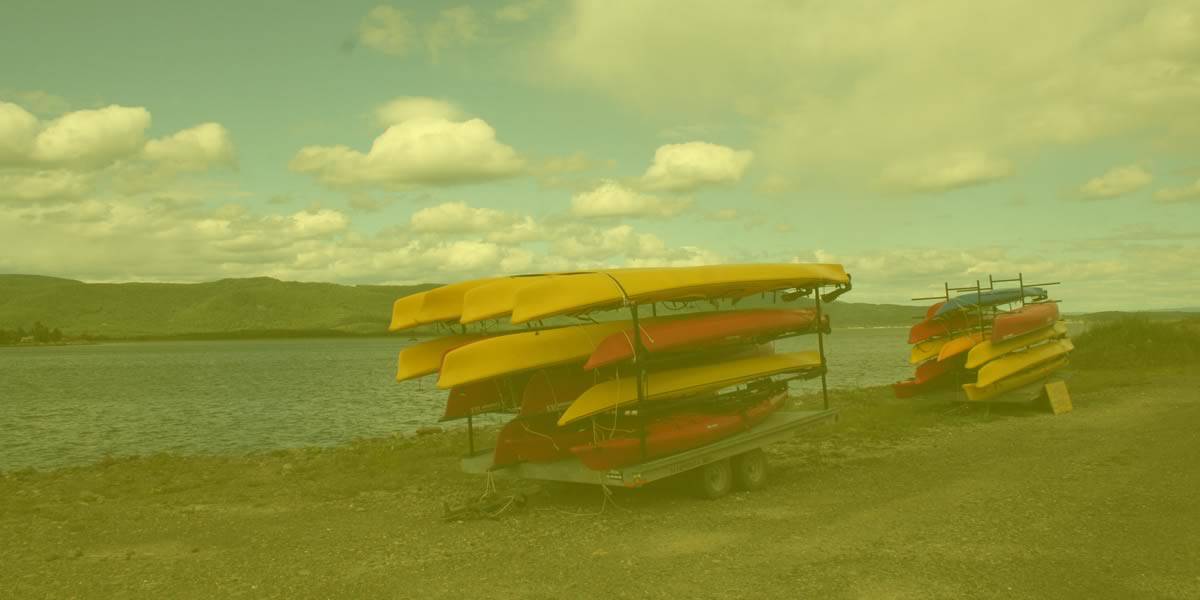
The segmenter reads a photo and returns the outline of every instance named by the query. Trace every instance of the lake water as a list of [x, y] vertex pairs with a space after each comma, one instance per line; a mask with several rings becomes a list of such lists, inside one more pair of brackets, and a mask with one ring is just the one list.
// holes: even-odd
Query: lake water
[[[371, 437], [410, 432], [423, 425], [435, 424], [443, 410], [445, 393], [435, 387], [433, 376], [399, 384], [393, 381], [397, 352], [409, 343], [404, 337], [386, 338], [293, 340], [152, 342], [0, 349], [0, 471], [85, 464], [104, 457], [165, 452], [188, 454], [219, 454], [304, 446], [340, 444], [357, 437]], [[842, 329], [827, 337], [828, 383], [833, 389], [886, 384], [911, 375], [905, 329]], [[779, 341], [777, 352], [815, 348], [815, 336]], [[799, 390], [819, 389], [819, 382], [800, 383]]]

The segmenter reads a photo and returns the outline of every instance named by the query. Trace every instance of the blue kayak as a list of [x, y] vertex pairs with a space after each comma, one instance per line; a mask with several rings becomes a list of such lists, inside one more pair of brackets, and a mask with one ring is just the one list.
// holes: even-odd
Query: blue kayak
[[[1021, 288], [1009, 288], [1007, 289], [988, 290], [977, 293], [970, 292], [960, 295], [944, 303], [933, 315], [935, 319], [944, 317], [956, 311], [976, 306], [985, 307], [1016, 302], [1022, 299]], [[1024, 297], [1045, 298], [1047, 295], [1044, 289], [1036, 287], [1024, 287]]]

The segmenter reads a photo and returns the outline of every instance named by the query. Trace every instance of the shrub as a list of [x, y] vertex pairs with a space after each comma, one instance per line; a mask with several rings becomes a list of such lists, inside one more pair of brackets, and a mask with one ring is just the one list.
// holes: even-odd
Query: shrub
[[1072, 361], [1076, 366], [1088, 368], [1170, 366], [1200, 364], [1200, 333], [1195, 324], [1195, 320], [1154, 322], [1142, 317], [1126, 317], [1093, 326], [1074, 340], [1076, 350], [1072, 354]]

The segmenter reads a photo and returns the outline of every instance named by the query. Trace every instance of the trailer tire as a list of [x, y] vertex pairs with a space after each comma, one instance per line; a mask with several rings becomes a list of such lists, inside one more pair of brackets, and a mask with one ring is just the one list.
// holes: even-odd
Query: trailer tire
[[731, 461], [726, 458], [705, 465], [694, 470], [697, 493], [702, 497], [708, 499], [715, 499], [723, 496], [730, 492], [733, 487], [734, 479]]
[[757, 490], [765, 487], [768, 477], [768, 467], [765, 453], [760, 449], [755, 448], [733, 458], [733, 472], [736, 484], [739, 489], [750, 491]]

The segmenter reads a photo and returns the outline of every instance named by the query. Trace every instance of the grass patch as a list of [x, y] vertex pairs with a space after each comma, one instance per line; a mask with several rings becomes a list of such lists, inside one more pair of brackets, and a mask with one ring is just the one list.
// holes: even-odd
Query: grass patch
[[1141, 317], [1127, 317], [1095, 325], [1073, 340], [1076, 349], [1072, 354], [1072, 363], [1078, 367], [1095, 369], [1104, 368], [1167, 366], [1200, 364], [1200, 319], [1194, 318], [1180, 321], [1158, 322]]

